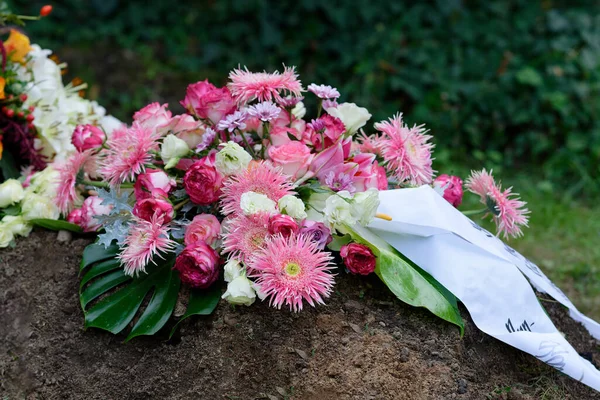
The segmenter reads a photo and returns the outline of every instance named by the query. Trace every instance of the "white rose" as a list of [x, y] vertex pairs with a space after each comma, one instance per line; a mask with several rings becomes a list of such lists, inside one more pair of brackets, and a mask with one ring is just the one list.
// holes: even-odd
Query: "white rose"
[[0, 223], [0, 248], [4, 248], [9, 246], [10, 244], [14, 239], [14, 235], [11, 230], [10, 228], [6, 227], [4, 223]]
[[326, 200], [324, 209], [323, 210], [326, 221], [332, 226], [343, 224], [352, 225], [356, 222], [356, 218], [352, 213], [351, 204], [346, 195], [346, 193], [339, 192], [339, 193], [332, 195]]
[[284, 195], [278, 202], [278, 206], [281, 213], [286, 214], [296, 219], [301, 220], [307, 218], [307, 214], [305, 210], [305, 206], [302, 200], [292, 195]]
[[228, 283], [226, 292], [223, 294], [222, 298], [232, 304], [237, 305], [244, 305], [249, 306], [254, 303], [256, 298], [256, 294], [252, 286], [252, 282], [243, 275], [236, 278], [229, 283]]
[[291, 111], [292, 113], [296, 118], [301, 119], [304, 117], [306, 113], [306, 109], [302, 101], [299, 101]]
[[266, 195], [250, 191], [242, 194], [240, 201], [240, 206], [245, 215], [252, 215], [261, 212], [275, 213], [277, 211], [276, 207], [276, 203], [267, 196]]
[[339, 118], [343, 123], [348, 133], [353, 134], [366, 124], [366, 123], [371, 117], [371, 115], [366, 108], [360, 107], [353, 103], [343, 103], [334, 108], [329, 108], [326, 110], [329, 115]]
[[6, 215], [2, 220], [1, 224], [4, 228], [9, 229], [12, 233], [14, 235], [24, 236], [28, 236], [32, 229], [31, 225], [27, 223], [22, 216], [14, 216]]
[[220, 172], [225, 175], [234, 175], [246, 170], [252, 159], [251, 155], [235, 142], [228, 141], [216, 155], [215, 165], [217, 169]]
[[238, 277], [242, 275], [243, 270], [239, 260], [235, 259], [236, 258], [232, 258], [224, 265], [224, 280], [227, 282], [231, 282]]
[[190, 151], [190, 149], [185, 141], [179, 138], [172, 134], [168, 134], [165, 138], [162, 144], [160, 154], [163, 161], [167, 164], [165, 168], [166, 169], [173, 167], [179, 160], [181, 158], [187, 155]]
[[21, 184], [18, 180], [14, 179], [9, 179], [0, 185], [0, 208], [4, 208], [9, 206], [22, 200], [24, 196], [24, 192], [23, 188]]
[[56, 205], [54, 203], [52, 199], [45, 196], [33, 193], [27, 193], [23, 200], [21, 208], [22, 210], [22, 214], [25, 220], [38, 219], [53, 219], [55, 220], [59, 218], [60, 212]]
[[364, 192], [355, 193], [352, 203], [352, 211], [353, 215], [362, 226], [367, 226], [374, 218], [380, 203], [378, 190], [372, 188]]
[[110, 136], [114, 130], [119, 128], [124, 125], [121, 121], [111, 115], [106, 115], [100, 119], [100, 125], [104, 130], [106, 132], [107, 136]]

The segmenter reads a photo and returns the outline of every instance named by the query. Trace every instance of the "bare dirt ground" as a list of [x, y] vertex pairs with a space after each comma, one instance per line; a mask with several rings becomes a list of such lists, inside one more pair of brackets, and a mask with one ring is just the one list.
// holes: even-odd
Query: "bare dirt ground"
[[[166, 342], [166, 335], [140, 338], [124, 345], [124, 337], [97, 330], [83, 330], [83, 317], [78, 300], [78, 267], [81, 252], [90, 239], [76, 238], [68, 244], [56, 243], [56, 233], [39, 231], [20, 241], [16, 249], [0, 250], [0, 392], [5, 399], [333, 399], [599, 399], [600, 395], [529, 356], [481, 333], [463, 311], [467, 323], [465, 336], [461, 339], [457, 329], [422, 310], [409, 307], [394, 299], [377, 279], [367, 280], [342, 274], [339, 278], [335, 293], [326, 305], [297, 314], [270, 309], [265, 303], [242, 309], [221, 303], [213, 316], [186, 321], [174, 339]], [[600, 348], [581, 326], [569, 319], [564, 309], [550, 302], [544, 302], [553, 320], [579, 352], [598, 366]]]

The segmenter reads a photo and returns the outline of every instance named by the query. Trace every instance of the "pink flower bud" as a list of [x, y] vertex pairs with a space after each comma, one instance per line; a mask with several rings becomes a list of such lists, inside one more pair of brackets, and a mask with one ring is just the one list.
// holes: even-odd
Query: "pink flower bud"
[[173, 220], [174, 212], [172, 204], [167, 200], [159, 198], [147, 198], [137, 202], [133, 209], [132, 214], [144, 220], [151, 222], [155, 218], [162, 221], [163, 225]]
[[291, 217], [287, 215], [276, 214], [269, 217], [269, 233], [273, 235], [281, 234], [285, 237], [289, 237], [292, 233], [296, 233], [299, 229], [299, 227], [295, 220]]
[[156, 169], [147, 169], [145, 173], [138, 175], [134, 186], [135, 196], [138, 201], [149, 198], [158, 197], [167, 197], [169, 192], [176, 186], [175, 180], [169, 177], [164, 171]]
[[438, 190], [443, 192], [443, 196], [445, 200], [446, 200], [455, 207], [457, 207], [461, 204], [463, 196], [462, 180], [456, 176], [451, 176], [444, 174], [437, 177], [434, 181], [433, 186]]
[[205, 289], [212, 285], [217, 279], [219, 275], [219, 269], [220, 259], [218, 253], [204, 242], [198, 241], [186, 247], [183, 251], [176, 259], [173, 269], [178, 271], [182, 283], [193, 288]]
[[351, 243], [344, 246], [340, 249], [340, 254], [346, 266], [350, 272], [354, 274], [367, 275], [375, 271], [376, 263], [376, 257], [369, 247], [356, 243]]
[[211, 214], [202, 214], [194, 217], [191, 223], [186, 228], [184, 240], [185, 245], [188, 246], [196, 242], [201, 241], [211, 244], [215, 241], [220, 233], [221, 225], [216, 217]]
[[91, 196], [86, 198], [81, 208], [81, 214], [80, 225], [85, 232], [93, 232], [98, 230], [102, 225], [96, 220], [96, 216], [104, 215], [108, 215], [112, 209], [113, 205], [102, 205], [103, 200], [97, 196]]
[[93, 149], [100, 148], [104, 142], [106, 138], [104, 131], [99, 127], [94, 126], [87, 124], [89, 125], [78, 125], [75, 129], [72, 135], [72, 143], [79, 152], [84, 151], [89, 149]]
[[79, 209], [73, 209], [69, 214], [67, 217], [67, 222], [77, 225], [81, 225], [82, 216], [82, 212], [81, 208], [77, 208]]
[[190, 113], [197, 116], [202, 119], [209, 120], [215, 125], [227, 115], [235, 111], [237, 107], [229, 91], [226, 87], [222, 88], [217, 88], [206, 80], [187, 86], [186, 95], [183, 101], [181, 101], [181, 105], [187, 109]]

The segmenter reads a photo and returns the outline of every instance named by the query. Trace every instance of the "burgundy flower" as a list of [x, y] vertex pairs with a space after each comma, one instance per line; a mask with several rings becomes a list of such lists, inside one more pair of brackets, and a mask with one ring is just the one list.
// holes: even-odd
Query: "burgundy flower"
[[185, 284], [193, 288], [205, 289], [212, 285], [217, 279], [219, 275], [219, 269], [220, 259], [218, 253], [212, 248], [202, 241], [198, 241], [186, 247], [181, 254], [177, 257], [173, 269], [178, 271], [181, 281]]
[[137, 202], [134, 207], [132, 213], [139, 218], [150, 222], [155, 217], [162, 220], [163, 225], [172, 220], [174, 213], [172, 204], [165, 199], [157, 198], [148, 198]]
[[218, 172], [213, 163], [209, 161], [209, 157], [205, 157], [192, 165], [185, 174], [183, 180], [183, 185], [192, 202], [202, 205], [210, 205], [219, 199], [220, 194], [223, 181], [223, 176]]
[[376, 263], [376, 257], [369, 247], [356, 243], [351, 243], [344, 246], [340, 249], [340, 254], [346, 266], [350, 272], [354, 274], [367, 275], [375, 271]]

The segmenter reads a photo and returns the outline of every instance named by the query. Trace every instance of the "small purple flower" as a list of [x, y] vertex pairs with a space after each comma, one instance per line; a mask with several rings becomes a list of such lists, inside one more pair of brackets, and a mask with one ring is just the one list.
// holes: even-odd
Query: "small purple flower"
[[259, 119], [264, 122], [268, 122], [273, 120], [278, 117], [281, 111], [282, 110], [273, 103], [269, 101], [265, 101], [249, 107], [247, 112], [250, 116], [255, 117]]
[[298, 234], [303, 235], [309, 238], [311, 242], [315, 243], [319, 249], [323, 250], [332, 240], [331, 231], [324, 223], [309, 220], [305, 220], [302, 225]]
[[291, 108], [295, 107], [298, 103], [304, 99], [304, 97], [302, 96], [295, 97], [291, 96], [287, 96], [279, 100], [278, 103], [281, 107], [286, 108]]
[[232, 133], [236, 128], [241, 130], [246, 128], [245, 120], [247, 119], [248, 115], [245, 110], [240, 110], [228, 115], [217, 124], [217, 129], [222, 131], [223, 130], [227, 130]]
[[209, 127], [209, 128], [206, 129], [204, 134], [202, 138], [202, 142], [198, 144], [196, 148], [196, 152], [198, 153], [208, 148], [213, 142], [216, 136], [216, 131]]
[[339, 91], [335, 88], [329, 85], [317, 85], [313, 83], [308, 86], [307, 89], [318, 97], [322, 99], [337, 99], [340, 95]]
[[328, 100], [323, 100], [322, 105], [323, 109], [328, 110], [326, 109], [333, 108], [337, 108], [338, 104], [336, 100], [330, 100], [326, 99]]
[[336, 175], [334, 171], [330, 171], [325, 178], [325, 183], [328, 187], [337, 192], [344, 190], [346, 190], [352, 193], [356, 190], [352, 184], [352, 177], [348, 174], [341, 172]]
[[308, 125], [306, 126], [311, 128], [316, 132], [318, 132], [323, 130], [326, 129], [326, 125], [324, 120], [320, 119], [315, 120], [314, 118]]

